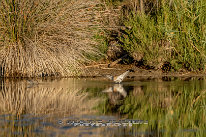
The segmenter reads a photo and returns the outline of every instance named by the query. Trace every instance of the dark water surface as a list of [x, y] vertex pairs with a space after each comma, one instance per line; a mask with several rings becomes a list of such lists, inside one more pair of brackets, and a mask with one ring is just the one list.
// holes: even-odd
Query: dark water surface
[[109, 137], [130, 137], [139, 136], [143, 137], [168, 136], [206, 136], [206, 81], [204, 77], [177, 78], [171, 77], [162, 77], [164, 78], [154, 79], [145, 78], [138, 81], [126, 81], [121, 84], [117, 84], [101, 79], [49, 79], [25, 80], [0, 80], [0, 136], [63, 136], [96, 137], [100, 136]]

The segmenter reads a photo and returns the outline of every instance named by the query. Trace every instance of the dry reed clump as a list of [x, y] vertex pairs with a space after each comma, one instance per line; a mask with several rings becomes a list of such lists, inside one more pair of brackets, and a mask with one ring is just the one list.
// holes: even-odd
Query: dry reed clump
[[100, 53], [96, 47], [97, 43], [94, 41], [93, 37], [102, 26], [101, 20], [102, 22], [101, 14], [102, 6], [98, 0], [46, 0], [9, 0], [0, 2], [0, 54], [0, 76], [9, 77], [24, 77], [47, 76], [71, 76], [79, 74], [82, 70], [81, 67], [84, 63], [90, 60], [85, 56], [88, 54], [94, 54], [98, 56]]
[[96, 104], [98, 101], [98, 99], [93, 99], [87, 100], [87, 94], [85, 93], [80, 93], [81, 87], [77, 88], [73, 87], [71, 82], [71, 88], [62, 88], [62, 85], [58, 87], [57, 85], [53, 86], [52, 85], [48, 86], [48, 83], [44, 85], [45, 84], [39, 85], [31, 85], [26, 82], [28, 81], [9, 81], [5, 80], [1, 85], [0, 94], [0, 110], [1, 114], [11, 114], [16, 115], [33, 114], [38, 115], [47, 114], [56, 116], [57, 115], [69, 115], [89, 113], [93, 111], [92, 109]]

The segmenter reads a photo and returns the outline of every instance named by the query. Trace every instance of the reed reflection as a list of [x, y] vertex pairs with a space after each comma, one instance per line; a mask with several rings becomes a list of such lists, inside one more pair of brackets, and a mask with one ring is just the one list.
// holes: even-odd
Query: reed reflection
[[5, 114], [5, 113], [14, 114], [25, 114], [29, 113], [36, 114], [59, 113], [63, 113], [72, 114], [77, 112], [78, 114], [84, 107], [89, 108], [87, 107], [92, 105], [90, 105], [86, 106], [83, 102], [86, 97], [86, 93], [79, 94], [78, 92], [83, 88], [79, 86], [78, 88], [74, 86], [74, 81], [71, 80], [66, 82], [60, 80], [56, 80], [48, 82], [44, 81], [39, 81], [38, 84], [34, 84], [34, 82], [28, 82], [28, 80], [4, 80], [2, 87], [1, 85], [0, 96], [0, 113]]

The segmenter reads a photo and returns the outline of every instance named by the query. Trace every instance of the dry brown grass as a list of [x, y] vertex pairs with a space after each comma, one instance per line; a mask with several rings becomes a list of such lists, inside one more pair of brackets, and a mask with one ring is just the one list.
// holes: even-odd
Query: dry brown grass
[[81, 66], [86, 62], [90, 60], [84, 56], [87, 54], [94, 54], [98, 56], [100, 53], [96, 47], [97, 44], [93, 38], [93, 37], [102, 27], [102, 20], [101, 11], [104, 10], [98, 0], [30, 0], [17, 0], [16, 3], [11, 3], [15, 0], [9, 0], [8, 3], [4, 1], [1, 1], [0, 6], [0, 64], [1, 76], [8, 77], [25, 77], [48, 76], [70, 76], [77, 75], [82, 71]]

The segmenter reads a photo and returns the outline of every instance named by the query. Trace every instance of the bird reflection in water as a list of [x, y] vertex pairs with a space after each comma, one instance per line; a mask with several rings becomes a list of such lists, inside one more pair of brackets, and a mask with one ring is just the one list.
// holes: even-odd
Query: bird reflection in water
[[101, 92], [108, 93], [108, 96], [111, 104], [116, 105], [117, 105], [121, 102], [118, 102], [123, 99], [127, 96], [127, 93], [122, 84], [113, 84], [111, 87], [107, 88]]
[[111, 93], [109, 92], [115, 93], [119, 93], [124, 97], [128, 96], [127, 95], [127, 93], [124, 88], [122, 84], [114, 84], [114, 85], [102, 91], [102, 92]]

